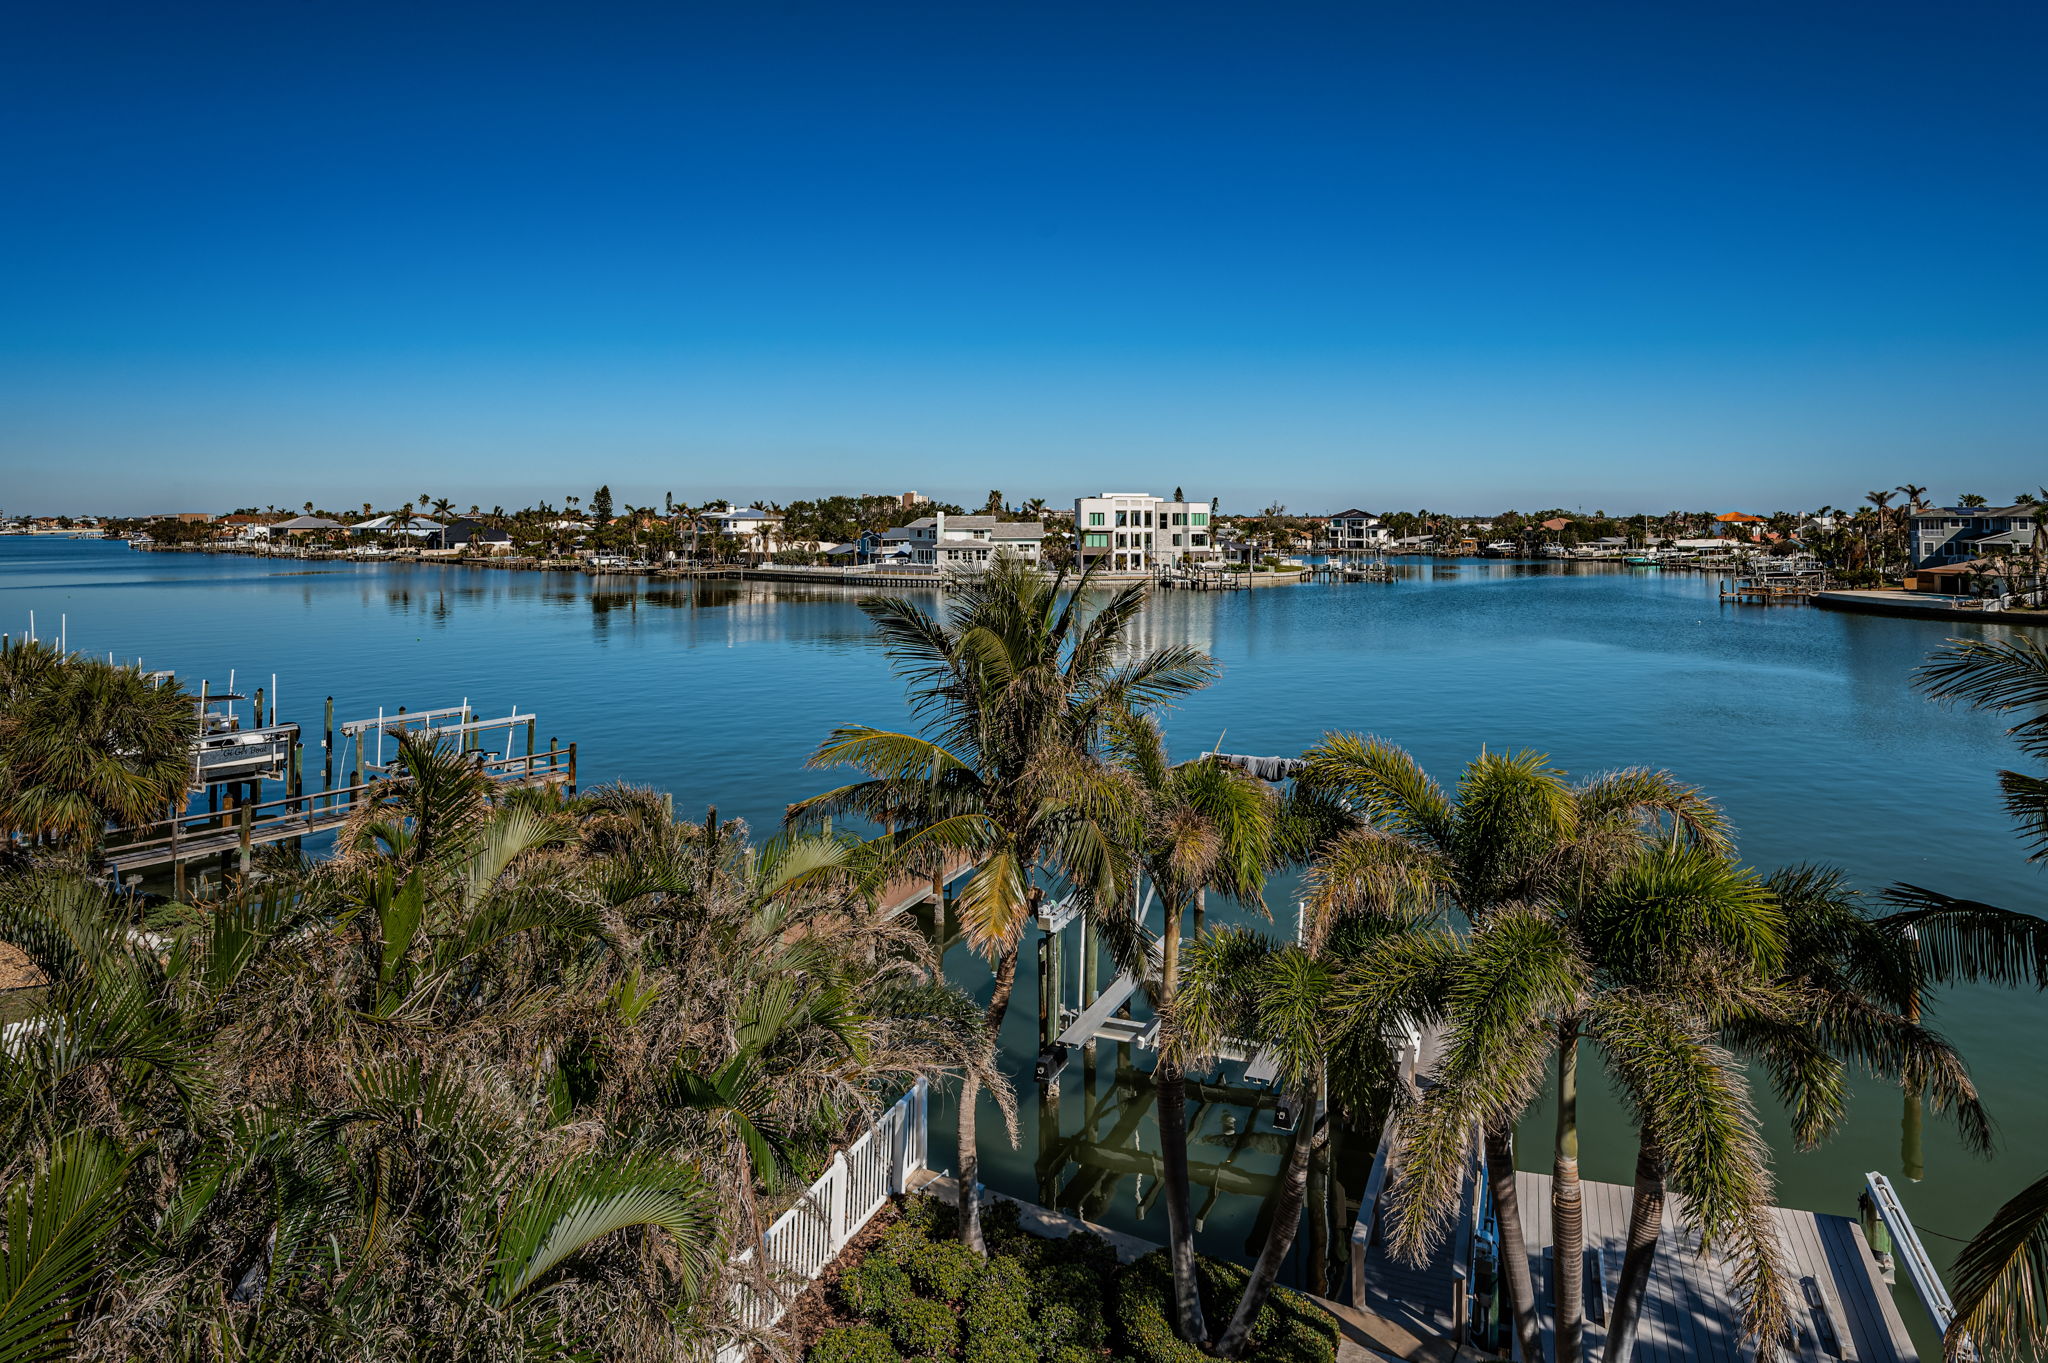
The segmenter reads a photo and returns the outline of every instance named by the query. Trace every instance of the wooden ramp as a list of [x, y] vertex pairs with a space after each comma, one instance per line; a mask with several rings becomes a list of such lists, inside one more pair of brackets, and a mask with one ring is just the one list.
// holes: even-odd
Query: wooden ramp
[[[1791, 1353], [1799, 1363], [1918, 1363], [1917, 1353], [1858, 1224], [1846, 1217], [1777, 1207], [1773, 1212], [1789, 1271], [1799, 1338]], [[1699, 1256], [1668, 1199], [1660, 1248], [1652, 1273], [1637, 1356], [1643, 1363], [1752, 1363], [1755, 1344], [1743, 1340], [1732, 1275], [1718, 1255]], [[1586, 1241], [1589, 1252], [1587, 1354], [1597, 1358], [1605, 1343], [1605, 1320], [1618, 1286], [1633, 1190], [1628, 1186], [1588, 1181], [1583, 1184]], [[1516, 1185], [1535, 1284], [1547, 1360], [1555, 1357], [1551, 1296], [1551, 1177], [1520, 1171]], [[1596, 1291], [1590, 1266], [1598, 1262], [1603, 1280]]]

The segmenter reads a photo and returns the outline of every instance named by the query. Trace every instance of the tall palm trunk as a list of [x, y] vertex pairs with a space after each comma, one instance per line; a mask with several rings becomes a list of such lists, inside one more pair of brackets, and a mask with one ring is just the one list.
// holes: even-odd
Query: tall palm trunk
[[1610, 1320], [1603, 1363], [1629, 1363], [1639, 1334], [1648, 1281], [1657, 1251], [1665, 1199], [1664, 1158], [1661, 1143], [1654, 1130], [1646, 1125], [1641, 1132], [1626, 1250]]
[[1569, 1020], [1559, 1027], [1557, 1125], [1552, 1191], [1553, 1240], [1554, 1244], [1553, 1288], [1556, 1334], [1556, 1363], [1581, 1363], [1583, 1352], [1584, 1314], [1584, 1229], [1582, 1191], [1579, 1170], [1577, 1039], [1576, 1024]]
[[1316, 1135], [1315, 1104], [1311, 1099], [1298, 1121], [1273, 1208], [1273, 1218], [1265, 1241], [1232, 1317], [1216, 1345], [1215, 1352], [1225, 1359], [1241, 1359], [1247, 1346], [1252, 1328], [1269, 1298], [1278, 1273], [1294, 1244], [1304, 1203], [1310, 1159]]
[[[1208, 1336], [1196, 1269], [1190, 1190], [1184, 1073], [1169, 1037], [1163, 1036], [1153, 1079], [1159, 1098], [1163, 1198], [1166, 1208], [1178, 1331], [1184, 1340], [1201, 1348]], [[1160, 990], [1154, 1004], [1164, 1030], [1173, 1026], [1171, 1012], [1177, 985], [1183, 908], [1178, 904], [1163, 904], [1164, 928]]]
[[1488, 1127], [1484, 1136], [1486, 1171], [1500, 1239], [1501, 1273], [1508, 1290], [1520, 1360], [1524, 1363], [1542, 1363], [1543, 1358], [1527, 1246], [1520, 1219], [1510, 1127]]
[[[976, 1111], [980, 1086], [971, 1075], [963, 1079], [959, 1111], [956, 1115], [956, 1140], [959, 1169], [958, 1203], [959, 1240], [980, 1255], [986, 1252], [980, 1221]], [[982, 1025], [993, 1046], [1000, 1046], [1000, 1032], [1015, 986], [1018, 951], [1014, 945], [1003, 948], [995, 964], [993, 989]]]

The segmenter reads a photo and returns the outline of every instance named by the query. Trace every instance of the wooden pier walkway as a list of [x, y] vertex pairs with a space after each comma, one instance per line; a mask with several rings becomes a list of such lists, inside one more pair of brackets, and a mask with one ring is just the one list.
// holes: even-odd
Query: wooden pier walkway
[[[1772, 1212], [1790, 1277], [1799, 1339], [1789, 1352], [1801, 1363], [1917, 1363], [1919, 1357], [1859, 1224], [1853, 1218], [1777, 1207]], [[1734, 1277], [1719, 1254], [1699, 1255], [1680, 1221], [1675, 1199], [1667, 1199], [1658, 1256], [1652, 1269], [1636, 1356], [1643, 1363], [1751, 1363], [1756, 1348], [1743, 1340]], [[1606, 1310], [1618, 1288], [1633, 1193], [1628, 1186], [1586, 1180], [1583, 1195], [1588, 1266], [1586, 1352], [1597, 1358], [1605, 1344]], [[1533, 1271], [1547, 1361], [1555, 1357], [1551, 1308], [1551, 1176], [1519, 1172], [1516, 1189]]]
[[[361, 804], [396, 792], [405, 783], [403, 776], [387, 776], [347, 786], [225, 807], [217, 811], [201, 810], [111, 832], [102, 861], [116, 877], [163, 865], [180, 866], [209, 857], [247, 853], [254, 847], [336, 831]], [[573, 791], [576, 783], [576, 744], [565, 747], [479, 760], [476, 767], [495, 783], [513, 786], [561, 784]]]

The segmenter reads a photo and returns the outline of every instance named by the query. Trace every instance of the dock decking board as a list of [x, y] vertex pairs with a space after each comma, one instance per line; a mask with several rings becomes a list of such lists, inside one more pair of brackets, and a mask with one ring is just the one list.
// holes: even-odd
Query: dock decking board
[[[1777, 1207], [1773, 1214], [1786, 1262], [1802, 1336], [1794, 1350], [1803, 1363], [1919, 1363], [1917, 1352], [1869, 1252], [1860, 1227], [1850, 1218]], [[1718, 1257], [1697, 1254], [1697, 1239], [1681, 1226], [1675, 1198], [1665, 1205], [1662, 1242], [1652, 1274], [1637, 1353], [1641, 1363], [1755, 1363], [1754, 1345], [1742, 1339], [1739, 1309], [1728, 1268]], [[1547, 1363], [1556, 1358], [1551, 1283], [1554, 1265], [1545, 1254], [1552, 1235], [1549, 1175], [1524, 1172], [1517, 1174], [1517, 1190], [1538, 1298], [1537, 1307]], [[1605, 1251], [1604, 1293], [1611, 1307], [1625, 1245], [1633, 1189], [1623, 1185], [1587, 1181], [1582, 1184], [1587, 1247]], [[1840, 1343], [1840, 1355], [1827, 1351], [1801, 1291], [1801, 1280], [1813, 1278]], [[1605, 1326], [1588, 1319], [1586, 1333], [1588, 1356], [1597, 1357], [1605, 1342]]]

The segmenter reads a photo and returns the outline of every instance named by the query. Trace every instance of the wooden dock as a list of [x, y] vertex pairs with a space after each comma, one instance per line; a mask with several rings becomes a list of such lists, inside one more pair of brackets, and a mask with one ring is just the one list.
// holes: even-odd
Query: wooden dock
[[[1772, 1213], [1787, 1263], [1799, 1335], [1792, 1353], [1802, 1363], [1918, 1363], [1918, 1354], [1859, 1224], [1853, 1218], [1777, 1207]], [[1679, 1219], [1674, 1198], [1666, 1201], [1659, 1253], [1651, 1273], [1636, 1357], [1644, 1363], [1751, 1363], [1755, 1344], [1743, 1340], [1733, 1275], [1719, 1254], [1698, 1255]], [[1604, 1347], [1608, 1305], [1614, 1300], [1625, 1248], [1632, 1188], [1589, 1180], [1582, 1185], [1588, 1257], [1586, 1355], [1597, 1358]], [[1551, 1177], [1543, 1173], [1519, 1172], [1517, 1188], [1548, 1360], [1555, 1357], [1551, 1305]]]
[[[265, 801], [229, 805], [217, 811], [199, 810], [109, 833], [103, 864], [117, 877], [164, 865], [175, 867], [214, 856], [241, 856], [245, 861], [252, 847], [315, 836], [338, 829], [363, 802], [377, 800], [402, 788], [405, 778], [392, 774], [333, 789], [299, 793]], [[576, 744], [497, 758], [478, 757], [477, 769], [495, 783], [512, 786], [559, 784], [574, 792], [576, 780]]]

